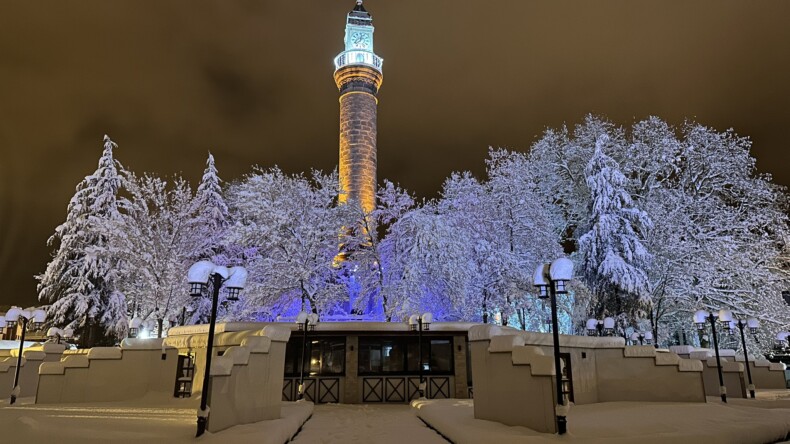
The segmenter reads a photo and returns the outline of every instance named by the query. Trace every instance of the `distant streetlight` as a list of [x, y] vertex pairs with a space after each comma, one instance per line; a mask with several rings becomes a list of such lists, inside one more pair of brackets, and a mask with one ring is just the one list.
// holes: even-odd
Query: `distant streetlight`
[[611, 336], [614, 332], [615, 326], [615, 322], [614, 318], [610, 317], [605, 317], [603, 320], [593, 319], [594, 318], [588, 319], [586, 325], [588, 336]]
[[555, 410], [558, 434], [565, 434], [567, 430], [567, 410], [562, 387], [562, 373], [559, 344], [559, 331], [557, 309], [557, 294], [567, 294], [566, 283], [573, 278], [573, 262], [566, 258], [558, 258], [550, 264], [541, 264], [536, 269], [534, 277], [534, 285], [539, 289], [539, 298], [550, 298], [551, 305], [553, 344], [555, 367], [555, 375], [557, 395], [557, 405]]
[[649, 331], [644, 332], [642, 331], [634, 331], [630, 337], [632, 344], [638, 341], [640, 345], [646, 345], [644, 344], [651, 345], [653, 342], [653, 333]]
[[430, 325], [433, 321], [433, 315], [427, 312], [420, 315], [415, 314], [409, 317], [408, 321], [410, 330], [418, 332], [418, 367], [419, 381], [418, 390], [420, 399], [424, 399], [426, 391], [426, 384], [424, 380], [422, 337], [423, 331], [430, 331]]
[[19, 375], [23, 353], [26, 331], [30, 326], [34, 330], [40, 330], [46, 318], [46, 312], [40, 309], [32, 310], [23, 310], [18, 307], [13, 307], [6, 313], [5, 318], [7, 326], [13, 325], [15, 328], [21, 321], [22, 327], [22, 332], [20, 338], [19, 350], [15, 372], [13, 387], [10, 399], [10, 405], [14, 404], [20, 392], [19, 381]]
[[298, 388], [298, 400], [302, 400], [304, 397], [304, 369], [306, 361], [306, 348], [308, 331], [314, 331], [319, 319], [318, 315], [315, 313], [307, 313], [303, 311], [298, 314], [296, 321], [299, 330], [303, 332], [303, 340], [300, 367], [300, 380]]
[[745, 339], [744, 328], [749, 328], [750, 333], [755, 334], [759, 327], [759, 321], [755, 318], [744, 319], [740, 318], [733, 322], [733, 315], [731, 310], [722, 310], [720, 313], [720, 319], [724, 324], [725, 330], [732, 331], [736, 326], [740, 330], [740, 334], [744, 355], [745, 364], [749, 383], [748, 389], [753, 400], [756, 396], [755, 391], [755, 387], [753, 383], [749, 365], [749, 361], [747, 347]]
[[[711, 312], [703, 310], [697, 310], [694, 315], [694, 321], [699, 331], [704, 330], [706, 323], [710, 322], [716, 358], [718, 375], [720, 384], [719, 390], [722, 401], [726, 403], [727, 402], [726, 391], [726, 386], [724, 385], [718, 343], [718, 339], [716, 331], [716, 321], [717, 317]], [[722, 312], [727, 310], [721, 310], [719, 313], [720, 320], [722, 316]]]
[[207, 404], [211, 363], [213, 352], [213, 344], [217, 311], [220, 289], [225, 283], [228, 301], [237, 301], [241, 290], [246, 285], [247, 271], [242, 267], [231, 267], [219, 266], [209, 261], [204, 260], [198, 262], [191, 266], [188, 272], [188, 280], [190, 287], [190, 296], [198, 298], [202, 297], [207, 293], [208, 283], [212, 283], [212, 303], [206, 352], [206, 362], [202, 387], [200, 408], [197, 419], [197, 438], [205, 432], [208, 415]]
[[71, 339], [73, 336], [73, 329], [66, 327], [65, 329], [61, 329], [56, 327], [52, 327], [47, 330], [47, 335], [48, 341], [53, 341], [58, 344], [60, 344], [61, 339]]

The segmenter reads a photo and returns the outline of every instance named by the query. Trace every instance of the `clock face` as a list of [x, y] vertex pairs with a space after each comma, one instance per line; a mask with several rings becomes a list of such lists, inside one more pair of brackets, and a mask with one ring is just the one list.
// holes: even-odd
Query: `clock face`
[[369, 34], [362, 32], [354, 32], [351, 36], [351, 43], [355, 48], [366, 49], [370, 46], [370, 38]]

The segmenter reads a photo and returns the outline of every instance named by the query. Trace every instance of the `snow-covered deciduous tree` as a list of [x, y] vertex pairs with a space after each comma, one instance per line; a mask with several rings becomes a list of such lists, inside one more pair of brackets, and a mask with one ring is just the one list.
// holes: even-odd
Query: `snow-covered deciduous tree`
[[358, 224], [351, 226], [343, 239], [343, 249], [349, 253], [343, 264], [342, 275], [347, 279], [350, 290], [355, 290], [356, 300], [352, 300], [354, 313], [364, 313], [369, 318], [377, 313], [380, 305], [381, 317], [389, 323], [397, 309], [390, 301], [398, 297], [393, 295], [398, 278], [394, 275], [387, 264], [393, 259], [393, 243], [382, 241], [389, 235], [391, 226], [416, 205], [413, 197], [405, 190], [389, 181], [384, 180], [384, 186], [377, 191], [377, 207], [368, 215], [358, 203], [352, 201], [346, 202], [357, 214]]
[[119, 266], [122, 276], [119, 284], [126, 294], [131, 315], [157, 320], [160, 334], [164, 320], [180, 316], [183, 307], [190, 304], [186, 279], [186, 271], [194, 259], [202, 257], [208, 233], [203, 229], [205, 223], [196, 210], [191, 189], [186, 181], [178, 177], [174, 178], [171, 185], [161, 178], [148, 175], [140, 177], [129, 171], [124, 171], [123, 183], [126, 196], [119, 200], [119, 217], [107, 222], [107, 231], [116, 257], [121, 259]]
[[[348, 299], [345, 285], [339, 278], [334, 262], [339, 250], [343, 229], [356, 223], [356, 213], [350, 205], [337, 205], [338, 182], [336, 173], [325, 174], [315, 171], [309, 179], [299, 175], [288, 175], [276, 168], [258, 170], [228, 188], [227, 199], [232, 217], [236, 221], [228, 235], [232, 242], [251, 252], [246, 265], [249, 271], [248, 289], [244, 292], [260, 307], [266, 307], [266, 313], [257, 313], [258, 316], [273, 318], [294, 308], [313, 311], [322, 315], [340, 311]], [[249, 317], [251, 313], [236, 313], [237, 317]]]
[[453, 226], [449, 218], [439, 213], [433, 201], [405, 213], [392, 224], [380, 245], [384, 289], [388, 295], [388, 316], [398, 321], [412, 314], [432, 311], [436, 320], [459, 320], [479, 316], [479, 306], [470, 306], [465, 298], [468, 293], [466, 287], [471, 280], [469, 258], [471, 252], [468, 240], [457, 226]]
[[66, 221], [57, 227], [55, 233], [49, 240], [49, 245], [58, 245], [44, 273], [37, 276], [39, 297], [42, 302], [50, 303], [47, 316], [53, 324], [81, 329], [82, 340], [86, 343], [113, 343], [115, 337], [121, 337], [126, 331], [126, 313], [123, 294], [118, 289], [118, 259], [108, 247], [107, 234], [104, 230], [105, 223], [118, 218], [117, 197], [121, 182], [118, 172], [120, 165], [113, 157], [113, 150], [117, 145], [105, 135], [103, 151], [97, 169], [77, 185], [76, 192], [68, 206]]

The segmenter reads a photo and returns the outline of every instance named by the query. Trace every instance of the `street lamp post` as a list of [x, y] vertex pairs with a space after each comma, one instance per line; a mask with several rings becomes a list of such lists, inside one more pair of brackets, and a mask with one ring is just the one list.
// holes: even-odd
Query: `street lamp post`
[[558, 434], [565, 434], [567, 430], [567, 415], [568, 407], [564, 399], [562, 384], [562, 373], [559, 344], [559, 332], [557, 310], [557, 294], [567, 294], [566, 282], [572, 279], [573, 271], [573, 262], [566, 258], [558, 258], [550, 264], [539, 265], [536, 269], [534, 277], [534, 284], [539, 290], [539, 298], [550, 298], [551, 306], [553, 341], [557, 403], [555, 410]]
[[[694, 315], [694, 322], [699, 330], [704, 330], [706, 322], [709, 322], [711, 326], [717, 365], [718, 376], [720, 384], [719, 390], [722, 401], [726, 403], [727, 402], [726, 391], [726, 386], [724, 385], [721, 364], [716, 327], [716, 317], [713, 313], [702, 310], [697, 310]], [[721, 316], [721, 310], [719, 315]]]
[[31, 320], [33, 328], [37, 330], [41, 328], [46, 318], [46, 312], [40, 309], [34, 310], [22, 310], [18, 307], [14, 307], [6, 313], [5, 319], [7, 324], [12, 324], [16, 325], [21, 322], [22, 332], [20, 338], [19, 352], [18, 354], [13, 386], [10, 399], [10, 405], [14, 404], [20, 392], [19, 381], [19, 376], [24, 347], [24, 343], [26, 332], [29, 326]]
[[738, 317], [737, 321], [733, 321], [733, 315], [731, 311], [727, 310], [723, 310], [720, 313], [720, 319], [724, 324], [726, 329], [731, 331], [733, 326], [737, 326], [740, 331], [740, 335], [743, 347], [745, 364], [749, 383], [748, 389], [750, 393], [750, 396], [753, 400], [756, 396], [755, 391], [755, 387], [753, 383], [749, 365], [749, 361], [744, 329], [748, 327], [750, 333], [755, 334], [759, 327], [759, 321], [755, 318], [742, 319]]
[[298, 389], [298, 400], [304, 400], [304, 370], [306, 359], [306, 347], [308, 336], [308, 331], [314, 331], [319, 318], [317, 314], [313, 313], [309, 314], [303, 311], [298, 314], [296, 321], [299, 330], [303, 332], [303, 340], [300, 367], [300, 379]]
[[419, 315], [413, 315], [408, 318], [409, 326], [411, 331], [418, 331], [418, 367], [419, 381], [418, 390], [420, 399], [425, 399], [426, 385], [424, 379], [424, 373], [422, 357], [423, 357], [422, 340], [422, 331], [430, 331], [430, 325], [433, 320], [433, 315], [428, 312]]
[[240, 292], [246, 284], [247, 272], [243, 267], [233, 267], [229, 268], [216, 265], [206, 260], [198, 262], [191, 266], [188, 272], [188, 281], [190, 285], [190, 296], [195, 297], [203, 297], [207, 290], [208, 282], [212, 283], [212, 303], [206, 352], [206, 362], [202, 387], [200, 408], [197, 417], [197, 438], [205, 432], [208, 416], [207, 404], [211, 363], [213, 352], [213, 344], [217, 311], [220, 289], [223, 284], [227, 287], [227, 301], [237, 301]]

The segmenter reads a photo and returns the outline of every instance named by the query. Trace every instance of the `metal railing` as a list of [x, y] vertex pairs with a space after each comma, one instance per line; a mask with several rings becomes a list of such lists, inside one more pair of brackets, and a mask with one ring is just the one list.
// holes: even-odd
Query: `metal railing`
[[351, 51], [346, 51], [337, 56], [334, 60], [336, 70], [348, 65], [360, 65], [369, 66], [381, 71], [383, 63], [383, 59], [372, 52], [360, 50], [349, 50]]

